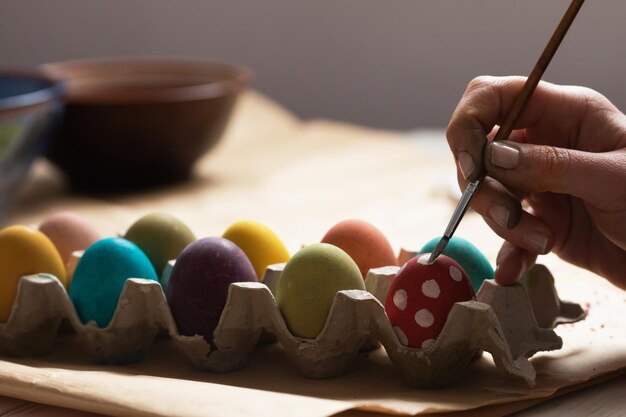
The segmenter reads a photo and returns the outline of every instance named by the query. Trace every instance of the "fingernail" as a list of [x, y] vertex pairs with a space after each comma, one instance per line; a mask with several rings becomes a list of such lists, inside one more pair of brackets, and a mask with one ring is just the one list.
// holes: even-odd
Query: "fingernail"
[[547, 246], [549, 240], [547, 236], [542, 233], [538, 232], [529, 232], [524, 234], [524, 239], [527, 244], [531, 246], [534, 251], [540, 254], [545, 254], [547, 251]]
[[491, 206], [488, 210], [489, 217], [501, 227], [507, 229], [508, 219], [509, 221], [510, 212], [505, 206], [496, 204]]
[[460, 170], [463, 175], [465, 179], [468, 179], [470, 175], [471, 175], [475, 168], [475, 164], [472, 156], [467, 152], [460, 152], [457, 157]]
[[511, 146], [497, 142], [492, 142], [492, 149], [491, 162], [495, 165], [501, 168], [507, 169], [511, 169], [516, 167], [519, 162], [519, 150]]

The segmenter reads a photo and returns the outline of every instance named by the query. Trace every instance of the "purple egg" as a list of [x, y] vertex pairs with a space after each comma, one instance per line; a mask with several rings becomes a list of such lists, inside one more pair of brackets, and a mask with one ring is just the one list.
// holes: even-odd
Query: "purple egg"
[[202, 335], [208, 343], [212, 343], [213, 333], [217, 326], [227, 298], [229, 285], [235, 282], [258, 282], [255, 271], [251, 263], [242, 250], [229, 240], [219, 237], [212, 237], [198, 240], [190, 244], [180, 253], [172, 270], [167, 296], [167, 300], [180, 334], [188, 336]]

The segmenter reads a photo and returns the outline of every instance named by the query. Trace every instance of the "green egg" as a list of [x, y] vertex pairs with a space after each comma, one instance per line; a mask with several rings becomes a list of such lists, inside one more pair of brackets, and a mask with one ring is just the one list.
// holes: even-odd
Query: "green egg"
[[158, 275], [162, 274], [166, 265], [169, 260], [176, 259], [180, 253], [187, 245], [196, 240], [195, 236], [185, 224], [175, 217], [164, 213], [152, 213], [142, 217], [133, 224], [125, 234], [124, 238], [132, 242], [140, 248], [148, 257]]
[[286, 265], [280, 279], [276, 292], [277, 303], [288, 327], [293, 335], [304, 338], [313, 339], [317, 337], [324, 327], [337, 291], [355, 289], [364, 290], [364, 282], [357, 264], [350, 257], [347, 253], [335, 246], [323, 243], [317, 243], [305, 247], [295, 254]]
[[[457, 262], [469, 276], [474, 291], [477, 292], [485, 279], [494, 279], [494, 270], [488, 260], [478, 248], [462, 237], [453, 236], [448, 243], [443, 253]], [[441, 238], [437, 237], [427, 242], [419, 252], [420, 254], [432, 252]]]

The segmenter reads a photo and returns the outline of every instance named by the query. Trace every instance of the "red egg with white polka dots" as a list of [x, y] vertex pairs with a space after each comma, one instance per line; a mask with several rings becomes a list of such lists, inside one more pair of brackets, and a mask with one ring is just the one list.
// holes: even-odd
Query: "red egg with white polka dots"
[[400, 342], [407, 346], [426, 349], [432, 346], [445, 324], [449, 313], [456, 302], [461, 302], [475, 299], [475, 295], [468, 276], [457, 262], [444, 255], [440, 255], [433, 264], [428, 264], [429, 254], [421, 254], [407, 261], [397, 274], [390, 286], [386, 296], [385, 309], [391, 324]]

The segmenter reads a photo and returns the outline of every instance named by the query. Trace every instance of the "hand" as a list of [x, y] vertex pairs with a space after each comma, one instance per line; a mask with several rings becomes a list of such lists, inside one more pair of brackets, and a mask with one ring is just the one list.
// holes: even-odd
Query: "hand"
[[506, 240], [498, 255], [495, 279], [501, 284], [513, 284], [533, 265], [538, 255], [552, 251], [565, 260], [603, 276], [619, 287], [626, 289], [626, 116], [600, 94], [587, 88], [540, 83], [520, 117], [508, 141], [492, 142], [496, 125], [502, 122], [526, 79], [521, 77], [479, 77], [470, 82], [451, 119], [446, 134], [457, 164], [459, 185], [464, 189], [468, 180], [477, 179], [483, 170], [486, 176], [471, 205], [497, 234]]

